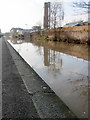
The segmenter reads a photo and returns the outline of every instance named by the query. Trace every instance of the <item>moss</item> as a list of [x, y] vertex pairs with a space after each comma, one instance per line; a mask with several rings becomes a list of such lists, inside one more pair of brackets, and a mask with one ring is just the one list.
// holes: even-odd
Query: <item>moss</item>
[[36, 37], [35, 40], [38, 41], [53, 41], [53, 38], [48, 38], [50, 37], [41, 36], [43, 37]]
[[38, 41], [45, 41], [45, 37], [43, 36], [41, 37], [36, 37], [35, 40]]

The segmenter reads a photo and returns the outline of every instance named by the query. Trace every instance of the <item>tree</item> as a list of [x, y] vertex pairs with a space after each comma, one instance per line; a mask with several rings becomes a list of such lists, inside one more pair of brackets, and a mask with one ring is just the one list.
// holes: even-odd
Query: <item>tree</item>
[[50, 19], [51, 17], [50, 23], [50, 27], [53, 28], [54, 28], [55, 32], [55, 38], [53, 39], [57, 40], [56, 32], [56, 28], [59, 27], [61, 27], [61, 23], [64, 18], [64, 11], [63, 6], [61, 2], [54, 2], [52, 3], [51, 4], [51, 9], [50, 7], [51, 11], [51, 15]]
[[[82, 1], [83, 2], [79, 1], [79, 2], [76, 1], [76, 2], [73, 2], [73, 6], [76, 10], [77, 11], [77, 9], [80, 11], [78, 13], [80, 13], [80, 14], [86, 14], [86, 13], [90, 13], [90, 1], [88, 1], [86, 2], [86, 1]], [[82, 10], [82, 12], [80, 12]], [[76, 8], [78, 8], [76, 9]]]
[[55, 2], [51, 3], [51, 15], [50, 26], [55, 29], [56, 27], [60, 27], [61, 26], [61, 22], [64, 18], [64, 10], [61, 2]]

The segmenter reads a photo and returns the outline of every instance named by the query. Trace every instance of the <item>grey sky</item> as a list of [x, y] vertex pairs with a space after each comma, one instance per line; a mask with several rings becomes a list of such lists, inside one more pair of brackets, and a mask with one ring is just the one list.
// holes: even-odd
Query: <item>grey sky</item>
[[[67, 22], [69, 22], [73, 20], [76, 20], [80, 18], [80, 16], [76, 16], [76, 18], [72, 16], [73, 14], [71, 13], [73, 13], [72, 9], [68, 3], [72, 1], [76, 1], [74, 0], [0, 0], [0, 27], [2, 31], [3, 32], [7, 32], [13, 27], [17, 27], [26, 28], [26, 25], [24, 24], [27, 24], [27, 28], [31, 28], [32, 26], [37, 25], [41, 22], [41, 24], [43, 24], [43, 20], [44, 8], [44, 2], [49, 2], [47, 1], [51, 2], [55, 1], [55, 2], [59, 1], [57, 2], [63, 1], [65, 9], [65, 19], [63, 23], [64, 25]], [[84, 18], [86, 18], [85, 16]], [[81, 17], [82, 19], [82, 16]]]

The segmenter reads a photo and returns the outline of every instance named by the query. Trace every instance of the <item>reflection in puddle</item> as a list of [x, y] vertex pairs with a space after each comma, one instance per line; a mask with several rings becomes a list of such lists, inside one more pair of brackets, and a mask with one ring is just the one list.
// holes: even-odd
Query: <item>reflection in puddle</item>
[[[87, 118], [88, 116], [88, 61], [78, 57], [78, 56], [80, 57], [80, 53], [78, 53], [77, 50], [73, 49], [77, 52], [76, 53], [73, 53], [75, 52], [68, 49], [70, 48], [71, 50], [70, 44], [65, 53], [65, 49], [63, 53], [63, 51], [61, 45], [60, 45], [54, 46], [56, 45], [52, 45], [55, 47], [50, 47], [50, 46], [47, 42], [43, 44], [44, 43], [34, 43], [24, 42], [16, 44], [14, 44], [9, 41], [10, 43], [19, 53], [25, 60], [40, 76], [55, 92], [63, 101], [79, 118]], [[72, 53], [77, 54], [77, 56], [76, 57], [71, 55]], [[62, 46], [66, 48], [66, 45], [62, 44], [64, 45]], [[57, 46], [60, 46], [59, 47], [57, 50]], [[80, 52], [80, 48], [79, 47], [79, 52]], [[57, 43], [52, 43], [55, 44]], [[71, 54], [66, 54], [69, 53]], [[85, 57], [84, 54], [83, 56]], [[56, 46], [56, 50], [55, 48]], [[61, 53], [60, 51], [61, 49]]]

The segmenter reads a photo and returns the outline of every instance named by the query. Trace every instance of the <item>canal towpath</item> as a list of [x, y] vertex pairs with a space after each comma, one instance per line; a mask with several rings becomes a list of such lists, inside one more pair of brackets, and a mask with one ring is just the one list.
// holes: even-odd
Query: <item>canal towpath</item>
[[[2, 67], [2, 117], [5, 118], [74, 118], [76, 117], [69, 109], [55, 94], [49, 87], [33, 70], [18, 54], [7, 42], [3, 37], [2, 40], [2, 62], [3, 60]], [[28, 87], [27, 84], [31, 88], [29, 92], [28, 90]], [[29, 79], [31, 81], [29, 85], [28, 83]]]
[[3, 60], [2, 67], [2, 118], [39, 118], [39, 117], [35, 108], [32, 101], [31, 96], [32, 95], [29, 95], [27, 91], [19, 74], [12, 57], [8, 48], [6, 44], [6, 40], [5, 42], [3, 38], [2, 43], [2, 62]]

